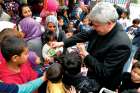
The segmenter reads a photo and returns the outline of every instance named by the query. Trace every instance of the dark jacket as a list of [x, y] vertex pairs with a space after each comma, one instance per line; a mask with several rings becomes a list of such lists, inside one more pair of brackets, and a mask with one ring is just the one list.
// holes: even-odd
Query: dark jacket
[[103, 36], [99, 36], [96, 31], [88, 31], [90, 32], [83, 31], [77, 34], [71, 38], [64, 41], [64, 47], [68, 47], [76, 44], [76, 42], [82, 42], [89, 41], [88, 47], [87, 50], [88, 51], [90, 55], [87, 55], [84, 59], [85, 64], [87, 65], [89, 69], [88, 74], [89, 77], [97, 80], [101, 85], [102, 86], [112, 90], [115, 90], [118, 86], [120, 82], [120, 78], [124, 64], [125, 64], [129, 57], [131, 52], [131, 43], [128, 36], [127, 35], [125, 31], [124, 33], [122, 26], [119, 24], [117, 22], [115, 26], [107, 35]]
[[132, 41], [133, 45], [136, 45], [138, 48], [140, 45], [140, 27], [138, 27], [136, 31], [134, 31], [135, 36]]
[[66, 36], [64, 31], [62, 30], [58, 30], [60, 31], [58, 36], [57, 39], [58, 42], [63, 41], [66, 39]]

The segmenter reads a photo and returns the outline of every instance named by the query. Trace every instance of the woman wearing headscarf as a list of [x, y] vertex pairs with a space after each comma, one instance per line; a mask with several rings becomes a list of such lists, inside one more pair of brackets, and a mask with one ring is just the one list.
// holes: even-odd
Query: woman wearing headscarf
[[56, 33], [57, 39], [58, 42], [63, 41], [65, 40], [66, 36], [65, 37], [65, 32], [59, 29], [58, 26], [58, 21], [56, 17], [57, 16], [51, 15], [50, 15], [46, 17], [45, 27], [45, 31], [42, 36], [43, 45], [45, 43], [46, 43], [44, 39], [45, 39], [45, 33], [46, 35], [47, 31], [51, 31]]
[[39, 57], [41, 57], [41, 50], [42, 46], [41, 37], [42, 34], [41, 29], [41, 25], [32, 18], [31, 17], [27, 17], [23, 19], [19, 22], [19, 26], [20, 25], [22, 31], [24, 34], [24, 39], [27, 43], [29, 48], [29, 50], [36, 52]]

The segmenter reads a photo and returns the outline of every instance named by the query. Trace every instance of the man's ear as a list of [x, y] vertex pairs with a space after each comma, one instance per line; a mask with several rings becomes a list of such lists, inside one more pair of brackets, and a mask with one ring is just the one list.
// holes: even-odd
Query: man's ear
[[108, 24], [109, 25], [110, 25], [114, 22], [110, 21], [106, 23]]
[[114, 23], [115, 22], [110, 21], [107, 23], [109, 27], [112, 27]]
[[18, 55], [13, 55], [15, 56], [12, 56], [11, 60], [14, 62], [18, 61], [17, 60]]

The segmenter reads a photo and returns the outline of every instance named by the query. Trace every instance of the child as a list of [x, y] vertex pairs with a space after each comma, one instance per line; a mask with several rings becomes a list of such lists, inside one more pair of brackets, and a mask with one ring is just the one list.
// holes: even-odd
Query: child
[[5, 37], [1, 43], [1, 52], [6, 61], [6, 64], [0, 65], [0, 80], [4, 81], [6, 83], [12, 84], [10, 83], [17, 84], [22, 84], [34, 79], [37, 78], [37, 73], [33, 71], [33, 70], [30, 66], [27, 59], [28, 57], [28, 49], [26, 44], [23, 39], [22, 39], [15, 37]]
[[79, 27], [80, 29], [78, 30], [83, 31], [87, 31], [87, 32], [93, 29], [91, 27], [89, 24], [90, 22], [88, 18], [86, 17], [84, 17], [82, 21], [82, 25], [81, 23]]
[[118, 22], [122, 25], [124, 32], [126, 29], [130, 24], [129, 13], [127, 9], [123, 9], [119, 19], [118, 18]]
[[52, 66], [51, 64], [49, 68], [48, 68], [46, 76], [48, 80], [46, 93], [66, 93], [66, 91], [63, 83], [62, 82], [63, 71], [62, 66], [58, 63], [53, 63]]
[[127, 28], [126, 31], [127, 32], [129, 37], [131, 38], [129, 39], [133, 39], [134, 37], [139, 35], [139, 33], [138, 33], [140, 29], [139, 25], [140, 23], [140, 19], [137, 18], [132, 21], [132, 25]]
[[123, 93], [139, 93], [140, 91], [140, 87], [139, 89], [140, 85], [140, 62], [136, 62], [132, 67], [131, 73], [127, 73], [123, 74], [122, 84], [121, 84], [120, 88], [120, 92]]
[[62, 17], [60, 16], [57, 17], [58, 23], [58, 27], [60, 31], [64, 30], [64, 26], [63, 28], [64, 24], [64, 21]]
[[56, 56], [60, 56], [62, 54], [63, 50], [62, 46], [61, 48], [52, 49], [50, 46], [51, 42], [53, 42], [57, 40], [56, 35], [56, 33], [51, 31], [46, 31], [44, 35], [42, 37], [43, 43], [45, 43], [45, 44], [42, 49], [42, 55], [46, 63], [53, 62], [54, 62], [54, 58], [52, 57]]
[[76, 28], [74, 26], [74, 22], [73, 21], [69, 21], [69, 22], [67, 26], [67, 31], [71, 31], [75, 33], [76, 33]]
[[82, 93], [90, 93], [88, 92], [99, 93], [97, 92], [99, 88], [99, 87], [98, 83], [94, 80], [90, 79], [85, 76], [82, 75], [82, 73], [80, 73], [82, 64], [82, 59], [79, 54], [80, 53], [74, 52], [70, 52], [72, 53], [66, 53], [68, 54], [64, 55], [62, 63], [63, 62], [63, 64], [62, 64], [64, 69], [63, 79], [62, 80], [64, 83], [65, 84], [69, 86], [73, 85], [76, 89], [77, 90], [81, 91], [79, 92]]

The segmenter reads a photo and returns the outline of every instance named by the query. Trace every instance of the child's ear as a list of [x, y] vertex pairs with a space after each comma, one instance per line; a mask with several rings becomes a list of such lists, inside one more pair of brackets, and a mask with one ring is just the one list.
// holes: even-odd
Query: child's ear
[[15, 56], [12, 56], [11, 60], [13, 61], [11, 62], [16, 62], [17, 60], [18, 55], [13, 55]]

